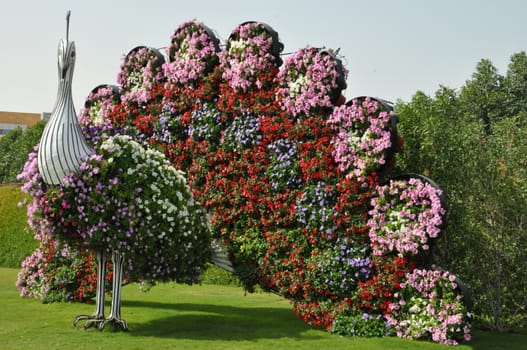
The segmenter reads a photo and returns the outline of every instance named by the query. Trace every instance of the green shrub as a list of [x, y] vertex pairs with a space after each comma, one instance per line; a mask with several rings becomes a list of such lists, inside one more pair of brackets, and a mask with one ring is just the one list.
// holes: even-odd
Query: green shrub
[[345, 310], [337, 315], [333, 323], [332, 332], [346, 336], [369, 337], [381, 337], [390, 334], [390, 331], [384, 318], [380, 315], [372, 315], [365, 313], [361, 315], [358, 315], [350, 310]]
[[0, 217], [3, 221], [0, 225], [0, 266], [5, 267], [20, 267], [22, 261], [36, 249], [38, 243], [30, 232], [27, 223], [26, 205], [19, 207], [18, 204], [28, 198], [20, 189], [20, 185], [16, 184], [10, 185], [0, 185]]
[[206, 271], [201, 276], [203, 284], [216, 285], [224, 285], [241, 286], [241, 282], [237, 276], [233, 274], [214, 265], [210, 264]]

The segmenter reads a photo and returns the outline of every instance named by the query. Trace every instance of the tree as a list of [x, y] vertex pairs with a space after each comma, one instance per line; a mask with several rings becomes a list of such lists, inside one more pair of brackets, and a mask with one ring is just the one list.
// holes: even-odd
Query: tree
[[435, 262], [462, 277], [471, 289], [477, 318], [496, 330], [503, 331], [513, 327], [525, 325], [527, 318], [527, 275], [527, 263], [525, 253], [527, 249], [526, 217], [527, 199], [527, 167], [525, 155], [527, 151], [527, 127], [526, 116], [527, 58], [523, 52], [512, 56], [507, 77], [500, 76], [490, 61], [484, 59], [477, 64], [476, 71], [459, 92], [443, 87], [438, 90], [433, 98], [417, 91], [410, 103], [399, 102], [396, 110], [400, 118], [399, 129], [405, 140], [405, 145], [399, 160], [399, 171], [429, 174], [445, 191], [449, 201], [448, 225], [435, 250]]
[[7, 133], [4, 137], [0, 138], [0, 183], [16, 182], [16, 177], [23, 169], [24, 163], [26, 162], [28, 154], [33, 150], [34, 146], [38, 144], [44, 128], [45, 122], [41, 121], [35, 125], [28, 128], [24, 132], [21, 128], [17, 128]]
[[0, 182], [5, 183], [12, 181], [11, 170], [13, 162], [14, 162], [15, 154], [13, 147], [21, 139], [23, 132], [21, 128], [16, 128], [8, 132], [5, 136], [0, 139]]
[[507, 97], [506, 104], [507, 115], [512, 116], [516, 116], [522, 111], [527, 110], [527, 54], [523, 51], [512, 55], [506, 76], [503, 82]]
[[419, 173], [432, 177], [444, 191], [448, 199], [449, 209], [447, 215], [447, 225], [435, 250], [435, 263], [463, 276], [462, 263], [458, 261], [458, 257], [463, 257], [467, 242], [467, 237], [462, 233], [469, 229], [464, 227], [464, 219], [467, 215], [467, 199], [472, 197], [466, 192], [470, 187], [470, 182], [479, 167], [475, 161], [478, 157], [478, 145], [482, 135], [481, 123], [465, 117], [462, 106], [455, 91], [442, 86], [436, 93], [434, 99], [421, 92], [417, 92], [409, 104], [399, 103], [396, 110], [400, 118], [399, 129], [405, 141], [402, 152], [398, 160], [398, 172], [406, 172]]
[[475, 226], [475, 231], [479, 238], [478, 253], [474, 262], [478, 269], [474, 270], [479, 278], [480, 288], [487, 296], [486, 302], [480, 304], [482, 313], [490, 316], [493, 328], [502, 331], [516, 325], [525, 325], [527, 308], [527, 266], [525, 253], [527, 249], [527, 177], [525, 152], [527, 152], [527, 123], [526, 113], [522, 112], [517, 116], [504, 119], [494, 125], [494, 133], [484, 152], [486, 158], [481, 161], [481, 174], [473, 185], [475, 198], [482, 204], [471, 208]]
[[468, 80], [462, 88], [459, 96], [465, 111], [469, 117], [479, 121], [483, 124], [485, 132], [489, 136], [492, 132], [492, 123], [502, 118], [506, 112], [503, 108], [504, 102], [503, 78], [497, 71], [489, 59], [483, 59], [476, 65], [476, 70], [472, 75], [472, 79]]

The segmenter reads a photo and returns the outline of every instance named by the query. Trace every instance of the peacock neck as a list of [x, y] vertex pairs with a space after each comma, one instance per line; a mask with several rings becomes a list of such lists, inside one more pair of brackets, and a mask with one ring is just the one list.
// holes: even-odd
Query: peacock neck
[[[58, 89], [56, 102], [52, 112], [50, 120], [57, 118], [62, 119], [63, 122], [71, 122], [76, 118], [76, 114], [74, 108], [72, 96], [72, 82], [70, 77], [66, 77], [66, 79], [60, 79]], [[65, 110], [68, 113], [64, 113]]]

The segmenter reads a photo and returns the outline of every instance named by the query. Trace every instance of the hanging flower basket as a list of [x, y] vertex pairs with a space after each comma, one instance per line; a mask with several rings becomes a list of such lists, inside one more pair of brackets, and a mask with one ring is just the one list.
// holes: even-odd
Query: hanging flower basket
[[374, 255], [396, 254], [400, 256], [409, 255], [415, 255], [424, 250], [428, 250], [432, 240], [438, 236], [443, 226], [446, 212], [442, 191], [435, 183], [423, 176], [416, 176], [406, 175], [401, 178], [392, 180], [386, 185], [377, 187], [377, 197], [372, 198], [371, 203], [372, 208], [369, 212], [370, 217], [368, 221], [370, 239]]
[[[239, 26], [253, 25], [256, 24], [265, 30], [272, 39], [271, 47], [269, 52], [273, 55], [275, 59], [275, 63], [276, 67], [281, 66], [283, 62], [280, 56], [282, 51], [283, 51], [284, 47], [283, 43], [280, 42], [278, 33], [269, 25], [265, 23], [261, 22], [251, 21], [246, 21]], [[233, 37], [233, 33], [231, 33], [231, 37]]]
[[278, 74], [278, 86], [277, 98], [283, 110], [290, 113], [295, 116], [299, 114], [308, 114], [318, 109], [333, 108], [341, 94], [342, 90], [346, 88], [346, 83], [347, 71], [343, 66], [341, 60], [337, 58], [333, 52], [319, 49], [314, 47], [309, 46], [298, 51], [287, 59], [284, 67]]
[[193, 85], [197, 83], [206, 75], [212, 71], [219, 62], [218, 52], [220, 51], [219, 44], [219, 40], [210, 29], [200, 22], [194, 20], [181, 24], [175, 31], [171, 38], [171, 43], [167, 48], [167, 54], [169, 58], [169, 62], [163, 65], [165, 75], [169, 83], [180, 85]]
[[149, 99], [149, 92], [157, 85], [161, 84], [165, 79], [162, 66], [165, 62], [164, 56], [156, 49], [143, 46], [138, 46], [131, 50], [123, 59], [117, 79], [118, 84], [120, 84], [123, 91], [121, 99], [123, 103], [130, 103], [145, 104]]
[[441, 207], [444, 209], [442, 214], [441, 223], [438, 227], [443, 231], [447, 225], [446, 216], [448, 209], [448, 202], [447, 197], [443, 189], [433, 180], [425, 175], [413, 173], [404, 173], [394, 177], [393, 180], [403, 180], [408, 181], [412, 179], [417, 179], [423, 182], [428, 184], [435, 189], [438, 195]]
[[109, 112], [114, 108], [112, 107], [120, 102], [120, 91], [119, 87], [115, 85], [102, 84], [92, 89], [85, 101], [84, 107], [79, 114], [79, 121], [82, 126], [95, 126], [108, 125], [112, 122], [107, 117]]
[[234, 29], [227, 42], [225, 50], [220, 53], [220, 67], [222, 70], [222, 77], [233, 90], [243, 92], [253, 88], [261, 89], [264, 85], [265, 81], [260, 78], [261, 74], [277, 71], [282, 62], [280, 56], [283, 46], [279, 41], [278, 34], [269, 26], [265, 24], [257, 22], [244, 22]]
[[436, 342], [447, 345], [458, 345], [460, 341], [467, 341], [471, 340], [470, 331], [470, 321], [471, 315], [467, 311], [460, 292], [457, 277], [446, 271], [436, 270], [426, 270], [416, 269], [405, 275], [406, 282], [401, 284], [401, 290], [391, 308], [391, 312], [385, 316], [398, 337], [410, 339], [430, 339]]
[[336, 133], [331, 142], [334, 146], [333, 154], [340, 171], [347, 176], [363, 180], [373, 172], [382, 173], [390, 163], [397, 148], [397, 119], [390, 104], [385, 101], [369, 97], [358, 97], [341, 106], [335, 108], [328, 121]]

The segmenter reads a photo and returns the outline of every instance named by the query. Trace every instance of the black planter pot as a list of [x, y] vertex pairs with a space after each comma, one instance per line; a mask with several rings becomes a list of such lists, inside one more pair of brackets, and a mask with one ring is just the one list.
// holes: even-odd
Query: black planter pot
[[165, 63], [165, 58], [163, 54], [158, 49], [150, 47], [144, 46], [137, 46], [130, 50], [125, 57], [125, 61], [127, 61], [130, 57], [131, 56], [137, 52], [142, 49], [145, 49], [156, 57], [157, 63], [156, 61], [156, 65], [161, 66]]
[[[99, 90], [104, 89], [110, 88], [112, 91], [112, 98], [117, 101], [121, 100], [120, 99], [120, 87], [116, 85], [106, 84], [100, 84], [94, 88], [90, 91], [90, 95], [93, 94], [97, 93]], [[90, 108], [93, 104], [95, 101], [86, 100], [84, 106], [86, 108]]]

